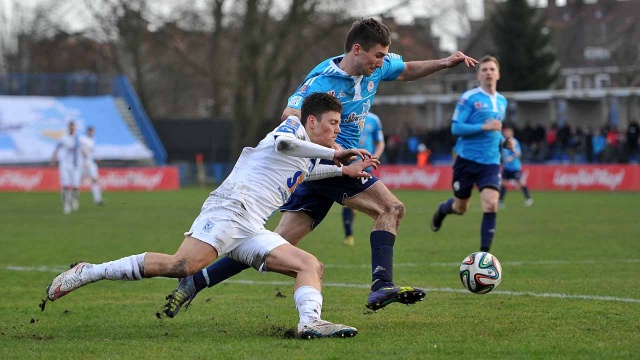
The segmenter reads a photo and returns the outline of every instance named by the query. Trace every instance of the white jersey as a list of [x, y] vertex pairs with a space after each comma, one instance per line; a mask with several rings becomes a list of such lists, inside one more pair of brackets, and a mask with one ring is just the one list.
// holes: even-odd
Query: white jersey
[[67, 134], [59, 140], [57, 147], [58, 151], [57, 155], [60, 166], [66, 166], [79, 167], [81, 164], [80, 152], [79, 147], [79, 137], [76, 135], [69, 135]]
[[264, 138], [255, 148], [248, 147], [244, 148], [231, 173], [218, 188], [210, 194], [222, 198], [239, 200], [246, 207], [247, 213], [259, 220], [264, 224], [273, 211], [286, 202], [297, 186], [305, 180], [318, 162], [317, 159], [303, 158], [283, 155], [276, 152], [275, 139], [279, 136], [293, 137], [301, 140], [310, 141], [304, 128], [297, 117], [291, 116], [284, 121]]
[[93, 138], [88, 136], [83, 136], [79, 138], [80, 149], [81, 153], [85, 162], [94, 162], [94, 158], [95, 142]]

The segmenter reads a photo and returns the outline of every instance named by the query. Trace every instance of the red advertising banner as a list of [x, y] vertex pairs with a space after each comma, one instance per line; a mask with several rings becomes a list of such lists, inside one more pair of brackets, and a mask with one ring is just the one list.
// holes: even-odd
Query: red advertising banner
[[[531, 189], [541, 190], [594, 191], [640, 191], [640, 165], [525, 165], [523, 169], [523, 177]], [[393, 165], [382, 165], [375, 173], [385, 184], [389, 189], [451, 190], [452, 167], [424, 167]]]
[[[180, 188], [178, 168], [170, 166], [165, 167], [112, 168], [99, 168], [99, 183], [102, 189], [108, 191], [141, 191], [174, 190]], [[60, 190], [58, 168], [8, 168], [0, 167], [0, 192], [17, 191], [56, 191]], [[88, 189], [88, 182], [85, 178], [82, 185], [82, 189]]]

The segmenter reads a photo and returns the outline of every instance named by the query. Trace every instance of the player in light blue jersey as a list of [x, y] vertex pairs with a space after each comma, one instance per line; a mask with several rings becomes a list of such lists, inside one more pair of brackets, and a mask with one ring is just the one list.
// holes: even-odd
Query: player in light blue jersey
[[477, 88], [467, 91], [460, 97], [452, 118], [452, 134], [458, 137], [454, 150], [457, 155], [453, 168], [452, 188], [455, 196], [440, 204], [431, 220], [431, 229], [436, 232], [441, 228], [444, 218], [449, 214], [463, 215], [468, 209], [473, 185], [477, 186], [480, 192], [483, 215], [481, 227], [481, 251], [489, 251], [495, 232], [500, 185], [500, 145], [513, 149], [513, 141], [506, 141], [500, 132], [508, 104], [506, 98], [497, 92], [497, 82], [500, 78], [499, 63], [495, 57], [485, 56], [480, 61], [477, 77], [481, 85]]
[[[463, 63], [474, 67], [478, 61], [458, 51], [444, 59], [404, 62], [401, 56], [389, 53], [390, 31], [385, 25], [374, 19], [363, 19], [355, 22], [345, 38], [344, 54], [332, 57], [322, 62], [312, 70], [288, 101], [287, 107], [283, 113], [283, 119], [293, 115], [299, 116], [302, 101], [313, 93], [323, 92], [335, 96], [343, 105], [340, 128], [336, 143], [346, 149], [357, 148], [364, 127], [364, 123], [381, 81], [410, 81], [422, 78], [438, 71]], [[399, 224], [405, 212], [405, 206], [374, 176], [367, 178], [350, 180], [344, 177], [302, 183], [281, 209], [284, 213], [275, 231], [295, 246], [324, 219], [334, 202], [359, 210], [375, 219], [370, 237], [372, 269], [372, 284], [366, 307], [376, 310], [394, 302], [412, 304], [423, 299], [426, 294], [424, 290], [408, 286], [396, 286], [393, 280], [393, 249]], [[177, 314], [181, 305], [191, 300], [201, 289], [212, 286], [246, 269], [246, 265], [228, 258], [224, 258], [188, 279], [195, 285], [195, 293], [187, 286], [179, 285], [176, 291], [184, 295], [184, 301], [172, 305], [171, 314]]]
[[503, 147], [501, 152], [502, 166], [502, 180], [499, 199], [499, 207], [504, 208], [505, 206], [504, 201], [507, 191], [505, 184], [506, 181], [513, 181], [515, 185], [521, 189], [525, 199], [524, 206], [530, 206], [534, 203], [526, 183], [526, 179], [522, 177], [522, 165], [520, 160], [521, 154], [521, 148], [519, 142], [513, 136], [513, 127], [509, 124], [505, 124], [502, 129], [502, 133], [505, 138], [511, 138], [513, 142], [513, 150], [509, 149]]
[[[385, 146], [384, 136], [382, 130], [382, 125], [378, 116], [370, 112], [365, 119], [364, 129], [360, 137], [359, 148], [367, 149], [375, 158], [380, 158], [384, 150]], [[352, 228], [354, 217], [354, 213], [353, 209], [347, 206], [343, 206], [342, 217], [343, 226], [345, 234], [344, 244], [348, 246], [355, 246], [355, 240]]]

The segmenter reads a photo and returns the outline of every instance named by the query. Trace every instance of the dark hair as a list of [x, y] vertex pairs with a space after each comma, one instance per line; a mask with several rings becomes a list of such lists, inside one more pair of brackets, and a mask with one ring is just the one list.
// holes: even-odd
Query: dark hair
[[303, 102], [301, 109], [302, 122], [306, 125], [306, 119], [311, 115], [312, 115], [319, 119], [325, 113], [331, 111], [342, 113], [343, 107], [339, 100], [335, 96], [322, 92], [314, 93], [307, 97]]
[[346, 36], [344, 45], [345, 49], [345, 53], [348, 53], [356, 43], [360, 44], [365, 51], [367, 51], [372, 47], [379, 44], [385, 47], [391, 44], [389, 29], [379, 21], [372, 18], [364, 19], [357, 20], [353, 23], [351, 28]]

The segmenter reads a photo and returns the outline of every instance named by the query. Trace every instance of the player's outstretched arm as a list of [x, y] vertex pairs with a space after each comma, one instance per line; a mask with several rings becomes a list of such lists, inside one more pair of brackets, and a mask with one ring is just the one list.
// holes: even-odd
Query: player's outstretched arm
[[474, 67], [478, 62], [477, 60], [464, 54], [460, 51], [453, 52], [453, 54], [446, 58], [435, 60], [415, 61], [405, 62], [405, 69], [396, 80], [403, 81], [413, 81], [432, 74], [438, 71], [456, 66], [461, 63], [463, 63], [469, 67]]

